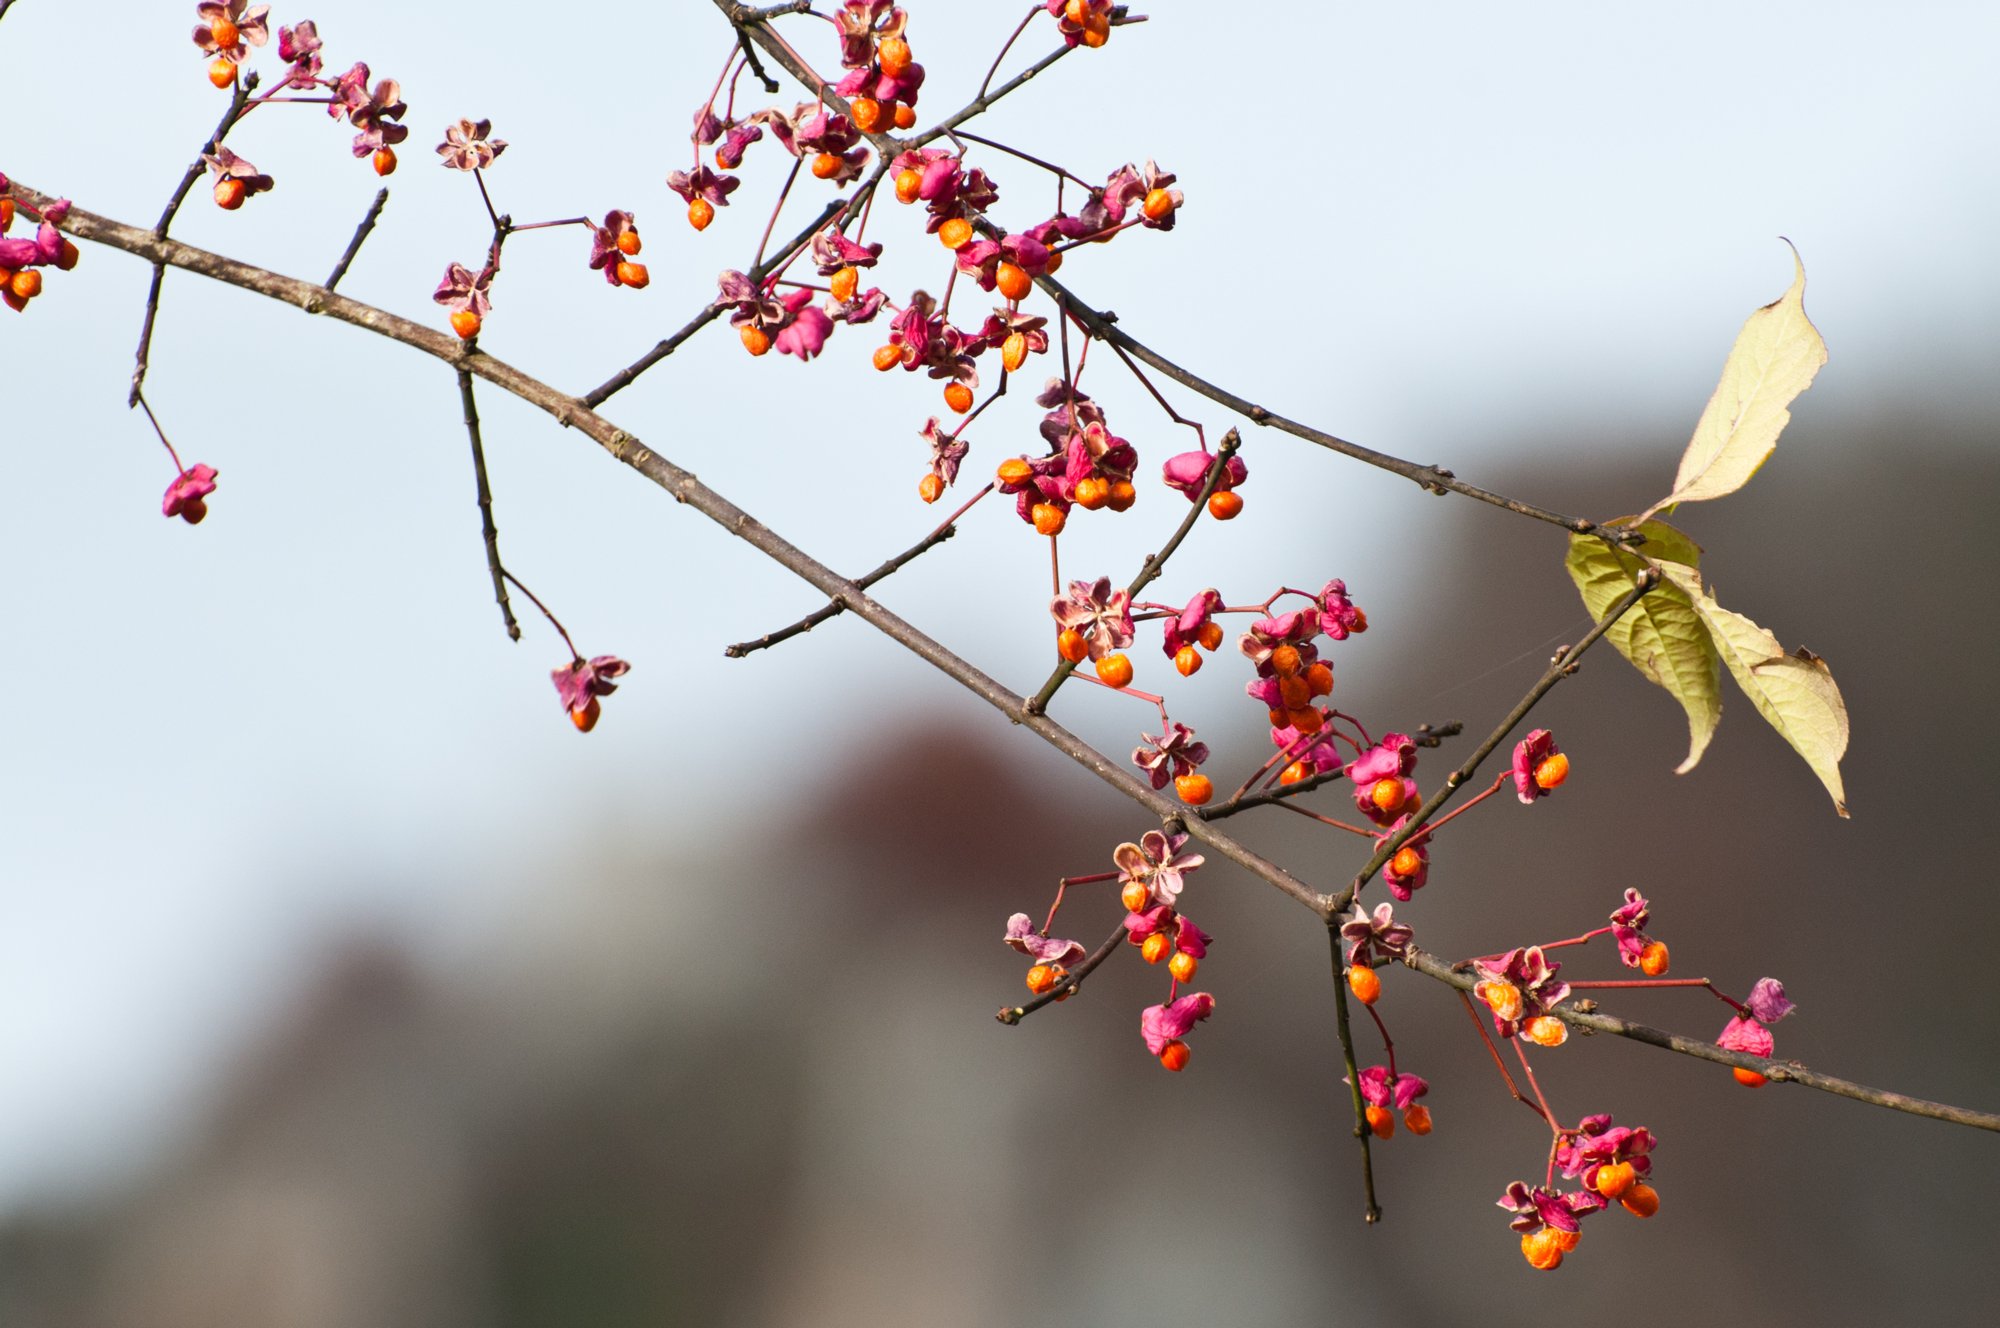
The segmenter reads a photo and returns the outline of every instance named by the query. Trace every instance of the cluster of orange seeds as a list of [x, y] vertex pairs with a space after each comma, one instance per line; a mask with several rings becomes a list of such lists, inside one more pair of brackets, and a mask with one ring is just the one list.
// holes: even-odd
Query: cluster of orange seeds
[[1067, 0], [1064, 10], [1064, 16], [1068, 23], [1081, 28], [1080, 41], [1083, 46], [1093, 49], [1101, 48], [1108, 41], [1110, 26], [1110, 15], [1108, 6], [1094, 6], [1087, 0]]
[[1564, 1231], [1554, 1227], [1545, 1226], [1535, 1231], [1523, 1234], [1521, 1241], [1521, 1249], [1527, 1261], [1538, 1270], [1553, 1270], [1560, 1266], [1566, 1253], [1575, 1249], [1580, 1241], [1580, 1232]]
[[[867, 97], [857, 97], [849, 103], [849, 118], [862, 133], [871, 135], [894, 128], [907, 130], [914, 127], [916, 120], [914, 107], [898, 101], [883, 102]], [[907, 52], [907, 42], [902, 42], [903, 48]]]
[[[1175, 653], [1174, 662], [1177, 671], [1187, 678], [1200, 670], [1204, 660], [1194, 645], [1184, 645]], [[1212, 621], [1203, 623], [1198, 632], [1198, 640], [1200, 647], [1211, 652], [1219, 648], [1224, 639], [1224, 632], [1220, 625]]]
[[[1395, 1114], [1389, 1107], [1370, 1105], [1365, 1109], [1364, 1116], [1370, 1132], [1377, 1139], [1386, 1140], [1394, 1136], [1395, 1130]], [[1412, 1104], [1404, 1113], [1403, 1120], [1405, 1125], [1412, 1133], [1421, 1137], [1431, 1133], [1434, 1126], [1429, 1109], [1421, 1104]]]
[[[25, 312], [29, 303], [44, 291], [44, 278], [39, 267], [23, 267], [17, 270], [0, 265], [0, 302], [15, 312]], [[53, 265], [63, 271], [73, 270], [81, 255], [75, 244], [65, 236]], [[16, 204], [13, 198], [0, 198], [0, 235], [4, 235], [11, 227], [16, 217]]]
[[[1659, 1195], [1651, 1186], [1636, 1180], [1632, 1166], [1628, 1162], [1599, 1167], [1596, 1184], [1599, 1193], [1618, 1202], [1625, 1210], [1640, 1218], [1650, 1218], [1659, 1210]], [[1565, 1254], [1574, 1250], [1580, 1242], [1581, 1233], [1561, 1230], [1550, 1225], [1521, 1236], [1521, 1250], [1526, 1261], [1537, 1270], [1553, 1271], [1562, 1264]], [[1622, 1173], [1622, 1178], [1613, 1178], [1614, 1189], [1607, 1189], [1607, 1175]]]
[[[1324, 661], [1314, 661], [1308, 666], [1298, 650], [1290, 645], [1280, 645], [1271, 653], [1270, 662], [1279, 682], [1279, 692], [1285, 708], [1270, 708], [1266, 715], [1274, 728], [1292, 727], [1305, 736], [1317, 733], [1324, 727], [1328, 715], [1310, 705], [1313, 700], [1330, 695], [1334, 682], [1332, 667]], [[1309, 769], [1301, 763], [1287, 769], [1281, 777], [1282, 782], [1292, 783], [1305, 776]], [[1394, 785], [1399, 806], [1403, 791], [1400, 783], [1392, 779], [1380, 782]]]
[[634, 289], [644, 289], [650, 282], [650, 273], [645, 264], [629, 261], [642, 251], [642, 242], [635, 226], [618, 233], [616, 244], [622, 257], [616, 264], [613, 270], [619, 284]]

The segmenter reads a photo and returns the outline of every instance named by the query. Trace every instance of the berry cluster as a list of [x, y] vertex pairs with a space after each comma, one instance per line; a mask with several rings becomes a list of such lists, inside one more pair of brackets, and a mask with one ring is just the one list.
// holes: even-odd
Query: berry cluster
[[[845, 0], [831, 17], [845, 74], [811, 101], [737, 114], [737, 84], [757, 66], [747, 43], [732, 43], [718, 80], [693, 117], [691, 166], [667, 176], [695, 232], [706, 232], [739, 188], [747, 150], [768, 136], [793, 159], [749, 270], [723, 270], [707, 318], [725, 315], [749, 356], [820, 357], [840, 324], [887, 323], [870, 362], [939, 382], [952, 425], [931, 414], [918, 432], [929, 452], [917, 496], [933, 504], [956, 484], [971, 447], [965, 435], [1034, 357], [1049, 357], [1029, 447], [1003, 459], [954, 519], [992, 492], [1013, 497], [1016, 518], [1052, 545], [1051, 601], [1060, 666], [1028, 710], [1037, 713], [1079, 664], [1093, 665], [1085, 680], [1155, 708], [1159, 732], [1142, 731], [1129, 760], [1156, 792], [1171, 786], [1186, 810], [1112, 850], [1112, 870], [1063, 878], [1039, 928], [1026, 912], [1010, 916], [1002, 940], [1031, 961], [1024, 979], [1035, 1003], [1065, 1001], [1108, 955], [1129, 948], [1170, 977], [1164, 1000], [1141, 1009], [1140, 1034], [1149, 1054], [1174, 1073], [1190, 1064], [1189, 1034], [1216, 1009], [1211, 992], [1190, 990], [1214, 940], [1184, 912], [1188, 883], [1205, 858], [1189, 849], [1192, 821], [1269, 803], [1364, 840], [1374, 855], [1349, 892], [1326, 900], [1322, 912], [1341, 921], [1345, 988], [1382, 1036], [1383, 1064], [1348, 1066], [1362, 1143], [1433, 1132], [1429, 1081], [1402, 1068], [1382, 1010], [1388, 966], [1420, 964], [1412, 927], [1384, 900], [1369, 910], [1359, 896], [1376, 875], [1397, 904], [1429, 883], [1435, 847], [1450, 823], [1512, 783], [1519, 803], [1539, 803], [1567, 783], [1572, 763], [1546, 729], [1516, 743], [1508, 769], [1446, 816], [1435, 814], [1472, 765], [1445, 780], [1427, 803], [1415, 771], [1434, 734], [1370, 730], [1334, 704], [1333, 646], [1366, 632], [1369, 620], [1338, 577], [1311, 591], [1283, 585], [1262, 601], [1233, 605], [1213, 586], [1179, 604], [1136, 599], [1199, 518], [1228, 522], [1242, 513], [1248, 473], [1233, 432], [1213, 451], [1200, 424], [1181, 417], [1121, 350], [1113, 349], [1176, 425], [1194, 429], [1197, 446], [1159, 462], [1159, 481], [1191, 504], [1173, 540], [1126, 589], [1107, 576], [1064, 580], [1054, 555], [1075, 511], [1126, 513], [1138, 503], [1142, 453], [1083, 386], [1093, 331], [1060, 302], [1043, 314], [1024, 308], [1076, 250], [1137, 230], [1172, 231], [1187, 197], [1155, 162], [1120, 165], [1097, 182], [946, 123], [909, 139], [926, 73], [910, 47], [908, 14], [889, 0]], [[1468, 1012], [1513, 1095], [1536, 1110], [1551, 1135], [1542, 1185], [1513, 1182], [1501, 1200], [1531, 1266], [1553, 1270], [1579, 1243], [1581, 1219], [1616, 1204], [1643, 1218], [1657, 1212], [1652, 1133], [1595, 1114], [1563, 1127], [1536, 1081], [1527, 1050], [1564, 1046], [1584, 988], [1700, 986], [1733, 1008], [1718, 1045], [1768, 1058], [1772, 1024], [1793, 1010], [1778, 981], [1763, 978], [1740, 1003], [1702, 979], [1669, 979], [1669, 948], [1649, 935], [1650, 903], [1630, 888], [1603, 927], [1470, 960]], [[361, 63], [327, 78], [312, 21], [277, 31], [284, 76], [265, 94], [241, 67], [269, 40], [268, 5], [200, 3], [194, 39], [233, 105], [203, 158], [217, 205], [232, 212], [275, 183], [221, 141], [244, 114], [270, 102], [314, 103], [355, 129], [352, 152], [386, 177], [408, 132], [400, 86]], [[465, 346], [458, 362], [484, 507], [489, 503], [470, 384], [506, 241], [518, 232], [579, 225], [589, 232], [588, 268], [614, 288], [644, 290], [651, 282], [634, 213], [618, 209], [520, 225], [494, 205], [486, 176], [507, 149], [488, 120], [461, 118], [444, 128], [439, 164], [471, 176], [493, 229], [482, 264], [450, 263], [432, 296]], [[1236, 644], [1247, 667], [1243, 691], [1263, 709], [1270, 754], [1217, 806], [1210, 745], [1170, 714], [1165, 695], [1137, 690], [1131, 650], [1142, 624], [1160, 623], [1162, 652], [1185, 679], [1224, 645], [1227, 615], [1248, 616]], [[550, 678], [575, 729], [588, 733], [631, 665], [615, 655], [583, 656], [555, 615], [501, 564], [489, 520], [488, 559], [509, 629], [508, 585], [529, 596], [570, 650]], [[898, 303], [875, 280], [886, 246], [866, 233], [883, 190], [919, 213], [948, 255], [942, 273]], [[18, 209], [0, 175], [0, 298], [18, 312], [41, 292], [44, 269], [74, 267], [78, 251], [55, 231], [69, 204], [46, 207], [34, 238], [5, 238]], [[1055, 196], [1012, 229], [999, 220], [1000, 185], [973, 155], [985, 146], [1045, 171]], [[1052, 931], [1070, 886], [1113, 883], [1121, 916], [1097, 952]], [[1108, 0], [1046, 0], [1021, 26], [1046, 12], [1067, 47], [1101, 48], [1121, 15]], [[184, 465], [135, 388], [176, 469], [161, 510], [190, 524], [202, 522], [219, 473], [207, 464]], [[1637, 978], [1571, 982], [1549, 954], [1602, 936]], [[794, 188], [835, 190], [817, 221], [766, 261], [769, 237]], [[1307, 796], [1345, 779], [1332, 801], [1353, 806], [1359, 825], [1307, 807]], [[969, 315], [951, 309], [961, 285], [994, 297]], [[1498, 1048], [1506, 1043], [1530, 1089], [1522, 1093]], [[998, 381], [981, 403], [982, 375], [998, 358]]]
[[[32, 237], [7, 238], [18, 215], [17, 201], [8, 195], [8, 178], [0, 173], [0, 301], [15, 313], [25, 312], [30, 302], [44, 292], [44, 269], [52, 267], [65, 272], [73, 269], [81, 257], [75, 244], [57, 232], [55, 224], [61, 221], [70, 208], [67, 200], [58, 201], [37, 217], [39, 223]], [[28, 216], [36, 217], [33, 207], [27, 207]]]

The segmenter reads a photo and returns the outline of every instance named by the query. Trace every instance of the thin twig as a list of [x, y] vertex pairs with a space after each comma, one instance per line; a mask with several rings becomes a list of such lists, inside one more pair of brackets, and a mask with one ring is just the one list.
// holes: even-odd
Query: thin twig
[[[989, 482], [947, 519], [914, 545], [893, 556], [853, 583], [858, 587], [865, 589], [879, 582], [930, 549], [952, 538], [957, 532], [956, 523], [970, 508], [993, 490], [993, 484]], [[812, 629], [846, 610], [846, 604], [836, 600], [797, 621], [753, 640], [735, 643], [725, 648], [725, 657], [742, 658], [756, 651], [768, 648]]]
[[348, 271], [359, 250], [376, 225], [389, 197], [389, 191], [386, 186], [379, 190], [345, 250], [324, 285], [327, 290], [332, 291]]
[[1279, 415], [1211, 382], [1163, 356], [1115, 326], [1115, 316], [1093, 309], [1052, 277], [1037, 277], [1036, 283], [1088, 332], [1127, 352], [1183, 386], [1263, 426], [1271, 427], [1408, 479], [1435, 493], [1453, 492], [1578, 533], [1595, 533], [1614, 543], [1631, 543], [1636, 532], [1599, 527], [1598, 523], [1568, 515], [1464, 483], [1450, 471], [1435, 465], [1419, 465], [1369, 448]]
[[[250, 93], [257, 87], [258, 77], [254, 72], [234, 88], [230, 103], [201, 152], [187, 169], [152, 230], [155, 237], [164, 239], [172, 222], [195, 182], [207, 168], [205, 157], [215, 152], [238, 118], [244, 113]], [[128, 409], [137, 406], [149, 364], [150, 346], [157, 318], [165, 268], [165, 264], [155, 263], [152, 270], [128, 397]]]
[[730, 20], [736, 31], [737, 40], [752, 74], [757, 77], [768, 95], [776, 95], [780, 90], [780, 84], [763, 67], [749, 38], [749, 26], [780, 16], [808, 12], [811, 7], [811, 0], [789, 0], [791, 2], [760, 9], [739, 4], [733, 5], [729, 12]]
[[521, 631], [513, 613], [506, 588], [508, 576], [500, 558], [497, 531], [493, 515], [492, 497], [483, 450], [480, 424], [476, 408], [472, 375], [462, 367], [457, 374], [466, 428], [470, 439], [486, 559], [507, 634], [514, 641], [521, 640]]
[[1501, 1074], [1513, 1099], [1525, 1106], [1553, 1129], [1559, 1128], [1554, 1121], [1549, 1119], [1541, 1107], [1522, 1094], [1492, 1040], [1469, 995], [1461, 989], [1457, 994], [1496, 1067]]
[[1061, 998], [1078, 988], [1083, 980], [1126, 940], [1128, 934], [1122, 919], [1111, 935], [1077, 967], [1047, 991], [1024, 1005], [1000, 1009], [995, 1017], [1002, 1024], [1015, 1025], [1028, 1015]]
[[1372, 1132], [1366, 1119], [1366, 1107], [1361, 1093], [1359, 1071], [1353, 1047], [1341, 950], [1340, 924], [1329, 920], [1327, 927], [1331, 956], [1331, 966], [1336, 998], [1336, 1023], [1355, 1118], [1354, 1133], [1361, 1147], [1365, 1222], [1372, 1225], [1381, 1221], [1382, 1210], [1377, 1200], [1372, 1173]]
[[1089, 183], [1055, 163], [1014, 148], [996, 140], [964, 130], [946, 131], [951, 137], [981, 144], [1010, 155], [1077, 183], [1087, 190], [1092, 187]]
[[990, 66], [980, 86], [977, 97], [985, 97], [1000, 64], [1037, 14], [1044, 11], [1044, 6], [1038, 2], [1030, 4], [1025, 15], [1003, 45]]
[[172, 222], [195, 182], [207, 168], [205, 157], [215, 152], [237, 120], [245, 111], [250, 95], [258, 85], [259, 76], [252, 72], [236, 86], [229, 105], [195, 161], [188, 167], [153, 229], [155, 237], [165, 238]]
[[[1202, 818], [1194, 817], [1045, 715], [1026, 715], [1021, 698], [893, 613], [703, 483], [570, 395], [482, 352], [469, 352], [457, 338], [345, 296], [73, 207], [58, 228], [75, 237], [204, 276], [362, 328], [489, 381], [578, 431], [674, 497], [777, 562], [882, 631], [887, 638], [929, 663], [1157, 818], [1177, 821], [1196, 840], [1327, 921], [1336, 914], [1334, 897], [1321, 894]], [[1556, 1014], [1574, 1026], [1621, 1036], [1662, 1048], [1916, 1115], [2000, 1132], [2000, 1115], [1931, 1102], [1842, 1080], [1791, 1062], [1766, 1060], [1600, 1013], [1558, 1007]], [[1469, 989], [1475, 979], [1412, 947], [1407, 961], [1420, 972], [1461, 989]], [[11, 188], [39, 211], [56, 200], [16, 180]]]
[[[658, 343], [649, 351], [579, 399], [593, 410], [629, 385], [648, 369], [666, 357], [730, 307], [726, 304], [712, 303], [699, 312], [680, 329]], [[789, 262], [816, 234], [862, 195], [861, 190], [851, 197], [837, 198], [829, 202], [815, 219], [782, 246], [766, 263], [754, 266], [746, 275], [753, 284], [760, 284], [769, 273]]]
[[[1764, 1058], [1596, 1011], [1582, 1011], [1563, 1004], [1551, 1012], [1571, 1026], [1592, 1032], [1607, 1033], [1723, 1065], [1755, 1071], [1773, 1082], [1790, 1082], [1896, 1111], [2000, 1133], [2000, 1113], [1986, 1112], [1930, 1101], [1821, 1073], [1795, 1061]], [[1425, 975], [1464, 991], [1471, 991], [1479, 976], [1410, 945], [1403, 961]]]
[[1316, 773], [1294, 783], [1258, 793], [1235, 796], [1212, 807], [1197, 809], [1195, 814], [1206, 820], [1220, 820], [1257, 806], [1280, 804], [1333, 782], [1344, 781], [1347, 777], [1346, 770], [1342, 768], [1325, 773]]

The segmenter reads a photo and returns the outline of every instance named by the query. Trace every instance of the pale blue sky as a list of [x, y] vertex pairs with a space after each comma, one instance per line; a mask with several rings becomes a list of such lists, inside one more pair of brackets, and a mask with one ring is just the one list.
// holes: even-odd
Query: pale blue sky
[[[148, 393], [185, 454], [221, 469], [209, 523], [194, 531], [157, 515], [170, 468], [124, 396], [146, 272], [135, 259], [92, 249], [23, 318], [0, 312], [0, 388], [14, 495], [0, 537], [8, 584], [0, 672], [16, 702], [0, 768], [0, 1062], [9, 1069], [0, 1205], [121, 1173], [196, 1104], [204, 1077], [262, 1017], [325, 934], [378, 923], [443, 959], [468, 962], [592, 831], [674, 817], [698, 837], [733, 809], [728, 789], [786, 769], [777, 752], [837, 736], [847, 717], [944, 697], [948, 687], [845, 622], [778, 658], [731, 664], [719, 650], [811, 606], [797, 583], [542, 417], [488, 392], [482, 399], [507, 561], [563, 613], [586, 653], [618, 651], [636, 668], [588, 740], [564, 724], [546, 677], [562, 650], [534, 620], [510, 646], [489, 599], [454, 379], [436, 364], [250, 296], [170, 275]], [[1992, 4], [1324, 5], [1238, 9], [1164, 1], [1102, 52], [1073, 56], [979, 128], [1094, 177], [1148, 156], [1178, 172], [1189, 199], [1181, 227], [1075, 256], [1062, 277], [1143, 339], [1270, 407], [1476, 480], [1525, 435], [1643, 440], [1665, 481], [1741, 319], [1789, 281], [1788, 235], [1811, 274], [1808, 306], [1832, 350], [1810, 409], [1868, 414], [1933, 384], [2000, 416], [1993, 154], [2000, 13]], [[511, 147], [490, 182], [516, 220], [627, 208], [640, 217], [652, 288], [614, 292], [585, 268], [582, 231], [514, 239], [483, 347], [566, 388], [588, 388], [711, 298], [716, 271], [746, 265], [779, 172], [772, 144], [753, 151], [738, 205], [696, 237], [662, 178], [686, 160], [685, 126], [724, 58], [728, 36], [705, 0], [629, 8], [321, 2], [272, 17], [317, 20], [334, 66], [359, 58], [403, 83], [412, 130], [387, 216], [343, 290], [421, 319], [446, 261], [476, 261], [486, 224], [471, 183], [429, 157], [448, 120], [489, 115]], [[724, 331], [698, 338], [606, 412], [836, 567], [862, 570], [928, 526], [915, 499], [930, 385], [864, 371], [872, 334], [839, 336], [821, 363], [752, 362]], [[221, 109], [188, 36], [193, 4], [19, 0], [1, 24], [0, 170], [121, 220], [147, 225]], [[234, 215], [195, 195], [175, 233], [285, 272], [322, 277], [378, 184], [318, 109], [268, 107], [230, 141], [280, 183]], [[1018, 686], [1039, 677], [1044, 554], [996, 509], [884, 597]], [[1335, 564], [1369, 551], [1368, 515], [1438, 521], [1446, 508], [1263, 435], [1250, 439], [1253, 513], [1305, 513], [1333, 482], [1351, 518], [1314, 534]], [[968, 96], [1019, 7], [936, 1], [912, 7], [931, 114]], [[897, 290], [942, 281], [942, 255], [895, 209], [876, 217]], [[1115, 421], [1154, 460], [1186, 445], [1132, 387], [1106, 386]], [[990, 160], [1010, 221], [1045, 216], [1046, 194], [1022, 164]], [[975, 441], [974, 469], [1025, 446], [1032, 412], [1019, 400]], [[1130, 561], [1096, 522], [1064, 552], [1071, 568]], [[1079, 726], [1116, 746], [1128, 723], [1085, 715]], [[1403, 587], [1394, 566], [1367, 571], [1379, 600]], [[807, 54], [835, 63], [807, 22]]]

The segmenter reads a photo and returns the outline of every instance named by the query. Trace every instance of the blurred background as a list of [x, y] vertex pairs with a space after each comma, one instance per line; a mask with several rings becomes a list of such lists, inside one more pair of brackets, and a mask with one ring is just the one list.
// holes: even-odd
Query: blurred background
[[[16, 699], [0, 766], [0, 1321], [13, 1326], [960, 1323], [1541, 1321], [1609, 1310], [1628, 1323], [1979, 1322], [1997, 1292], [1994, 1138], [1595, 1038], [1537, 1060], [1560, 1114], [1607, 1111], [1659, 1134], [1657, 1218], [1598, 1217], [1559, 1275], [1532, 1274], [1492, 1201], [1547, 1148], [1443, 991], [1391, 972], [1383, 1004], [1404, 1066], [1430, 1078], [1437, 1132], [1377, 1149], [1384, 1225], [1363, 1227], [1320, 931], [1294, 904], [1218, 863], [1194, 879], [1217, 1007], [1183, 1076], [1162, 1073], [1134, 1035], [1157, 976], [1120, 955], [1079, 998], [1009, 1030], [991, 1014], [1025, 994], [1002, 926], [1148, 827], [1129, 805], [853, 620], [739, 662], [720, 651], [813, 608], [811, 591], [530, 409], [481, 395], [504, 556], [593, 653], [635, 664], [587, 739], [570, 730], [547, 681], [563, 647], [538, 620], [509, 644], [492, 607], [453, 375], [387, 343], [182, 274], [168, 275], [147, 394], [183, 454], [222, 471], [198, 531], [156, 514], [172, 467], [124, 400], [148, 270], [128, 255], [90, 250], [0, 335], [9, 503], [0, 680]], [[1314, 6], [1249, 12], [1162, 2], [1102, 50], [1070, 56], [979, 127], [1089, 178], [1155, 157], [1189, 194], [1179, 227], [1074, 256], [1063, 279], [1157, 348], [1276, 410], [1551, 507], [1608, 519], [1662, 494], [1742, 318], [1786, 288], [1794, 240], [1832, 360], [1747, 492], [1683, 512], [1724, 602], [1830, 661], [1853, 713], [1848, 820], [1736, 692], [1704, 765], [1676, 779], [1686, 731], [1674, 703], [1605, 651], [1537, 712], [1576, 762], [1562, 796], [1528, 811], [1504, 798], [1453, 825], [1408, 916], [1427, 949], [1463, 955], [1587, 930], [1637, 886], [1682, 975], [1783, 979], [1802, 1012], [1777, 1030], [1779, 1053], [1874, 1085], [2000, 1108], [1990, 684], [1999, 399], [1992, 5], [1803, 4]], [[481, 347], [579, 393], [683, 323], [754, 250], [785, 165], [769, 141], [752, 148], [734, 205], [697, 236], [664, 183], [731, 41], [708, 3], [584, 10], [327, 1], [270, 18], [318, 21], [328, 62], [402, 80], [412, 130], [384, 220], [341, 289], [442, 327], [428, 296], [448, 261], [477, 264], [489, 230], [475, 189], [429, 155], [449, 121], [487, 116], [510, 145], [489, 183], [516, 220], [635, 211], [653, 285], [615, 291], [589, 270], [581, 229], [516, 237]], [[1159, 591], [1176, 602], [1212, 583], [1237, 600], [1344, 576], [1373, 627], [1335, 650], [1340, 704], [1378, 730], [1459, 719], [1482, 734], [1585, 623], [1553, 531], [1252, 431], [1244, 517], [1196, 530]], [[934, 384], [860, 370], [881, 329], [841, 330], [820, 361], [749, 360], [725, 331], [703, 334], [607, 406], [608, 415], [837, 568], [859, 574], [938, 519], [915, 499]], [[9, 81], [0, 170], [123, 221], [148, 225], [221, 111], [183, 5], [19, 0], [0, 23]], [[230, 138], [278, 187], [229, 214], [196, 192], [174, 233], [285, 272], [323, 277], [379, 184], [317, 108], [270, 106]], [[1046, 552], [1006, 510], [980, 508], [953, 542], [881, 586], [880, 598], [1020, 690], [1047, 673]], [[912, 8], [926, 122], [964, 103], [1025, 7], [930, 2]], [[1184, 683], [1143, 640], [1134, 661], [1218, 750], [1219, 784], [1262, 759], [1260, 718], [1225, 655]], [[1150, 484], [1132, 513], [1073, 522], [1065, 572], [1125, 576], [1186, 509]], [[1189, 442], [1109, 360], [1085, 379], [1150, 467]], [[1348, 843], [1246, 817], [1244, 836], [1325, 887], [1354, 869]], [[890, 290], [940, 286], [947, 264], [908, 212], [877, 214]], [[1150, 712], [1079, 686], [1056, 714], [1113, 752], [1129, 748]], [[1010, 397], [970, 432], [969, 478], [1034, 445], [1031, 403]], [[1627, 993], [1607, 1007], [1705, 1037], [1727, 1013], [1702, 994]], [[1053, 201], [1030, 167], [993, 155], [1007, 221], [1039, 220]], [[1079, 891], [1062, 920], [1089, 943], [1113, 924], [1112, 901]], [[808, 17], [785, 30], [827, 69], [831, 31]], [[1605, 953], [1584, 953], [1566, 976], [1621, 976]], [[1424, 757], [1426, 786], [1472, 739]], [[1039, 19], [1009, 64], [1054, 44]], [[1228, 418], [1175, 395], [1217, 437]]]

